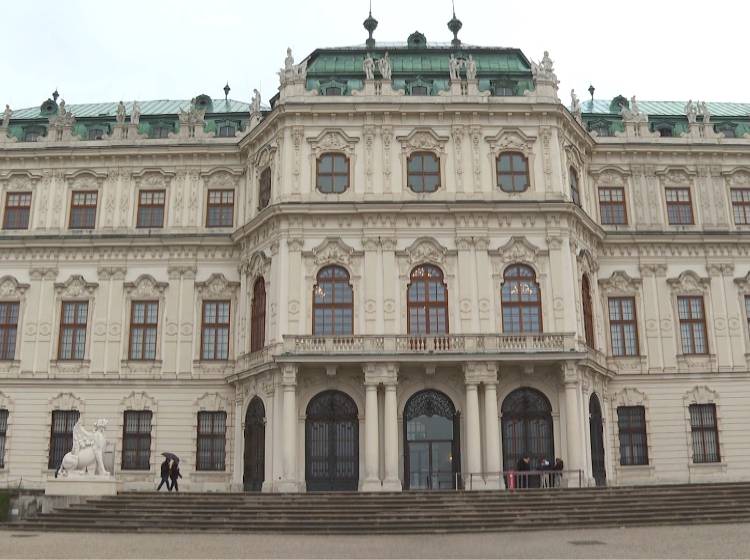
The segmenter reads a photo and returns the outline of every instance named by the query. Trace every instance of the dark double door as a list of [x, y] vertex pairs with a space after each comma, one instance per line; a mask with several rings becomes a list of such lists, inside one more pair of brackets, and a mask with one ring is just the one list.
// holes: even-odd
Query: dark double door
[[245, 419], [245, 427], [244, 470], [243, 485], [245, 491], [260, 491], [265, 477], [265, 412], [263, 404], [259, 397], [254, 397], [248, 408]]
[[307, 409], [305, 434], [306, 456], [306, 482], [308, 491], [356, 491], [358, 487], [359, 473], [359, 463], [358, 412], [355, 402], [347, 395], [338, 391], [326, 391], [311, 399]]
[[589, 416], [591, 449], [592, 473], [597, 486], [606, 486], [606, 472], [604, 446], [603, 423], [602, 411], [598, 397], [592, 393], [589, 404]]

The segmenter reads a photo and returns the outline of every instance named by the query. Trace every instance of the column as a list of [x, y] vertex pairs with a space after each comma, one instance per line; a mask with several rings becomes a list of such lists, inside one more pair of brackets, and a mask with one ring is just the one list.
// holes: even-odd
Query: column
[[484, 384], [485, 437], [486, 470], [488, 474], [486, 480], [486, 484], [487, 488], [502, 488], [503, 482], [500, 472], [500, 447], [499, 422], [497, 400], [497, 380], [487, 380]]
[[465, 487], [467, 490], [476, 489], [482, 489], [484, 485], [481, 473], [480, 427], [478, 393], [478, 384], [467, 371], [466, 378], [466, 449], [467, 453]]
[[378, 469], [379, 460], [378, 407], [378, 400], [377, 395], [378, 385], [377, 381], [368, 378], [369, 368], [375, 369], [373, 364], [368, 364], [365, 368], [365, 388], [366, 392], [365, 407], [365, 479], [360, 485], [360, 490], [365, 491], [379, 491], [381, 488]]
[[283, 414], [283, 479], [279, 484], [277, 490], [281, 492], [295, 492], [299, 490], [297, 478], [297, 460], [296, 456], [297, 446], [297, 414], [296, 391], [296, 381], [298, 366], [291, 364], [285, 364], [282, 368]]
[[243, 395], [241, 389], [238, 384], [235, 388], [234, 436], [234, 446], [233, 468], [231, 486], [231, 491], [238, 492], [243, 490], [243, 482], [244, 470], [243, 466], [244, 456], [243, 426], [244, 420], [242, 412], [243, 406]]
[[399, 475], [398, 413], [397, 392], [398, 364], [387, 364], [384, 381], [385, 394], [384, 399], [384, 465], [385, 471], [382, 489], [386, 491], [402, 491], [402, 485]]
[[[575, 366], [567, 364], [563, 366], [563, 372], [565, 391], [566, 413], [566, 431], [568, 447], [568, 454], [566, 466], [566, 470], [577, 470], [582, 469], [582, 463], [581, 459], [582, 451], [580, 424], [580, 410], [578, 404], [579, 380], [579, 376]], [[578, 477], [572, 472], [569, 481], [569, 486], [578, 486]]]

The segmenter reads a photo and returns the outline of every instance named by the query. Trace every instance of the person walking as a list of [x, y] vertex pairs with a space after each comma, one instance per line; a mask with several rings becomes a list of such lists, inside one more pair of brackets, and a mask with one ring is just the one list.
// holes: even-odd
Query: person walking
[[162, 486], [166, 484], [167, 490], [172, 490], [169, 482], [170, 464], [170, 458], [166, 458], [161, 464], [160, 471], [161, 481], [157, 488], [157, 493], [161, 488]]
[[528, 474], [531, 469], [530, 458], [528, 454], [524, 454], [519, 460], [517, 465], [518, 477], [518, 488], [529, 488], [529, 474]]
[[564, 466], [563, 460], [559, 457], [555, 459], [555, 462], [552, 468], [553, 471], [556, 471], [554, 475], [554, 482], [553, 486], [557, 487], [561, 486], [561, 482], [563, 474]]
[[179, 468], [179, 463], [177, 460], [173, 460], [169, 472], [169, 476], [171, 483], [171, 488], [169, 488], [170, 491], [174, 490], [175, 492], [179, 492], [178, 483], [178, 478], [182, 478]]

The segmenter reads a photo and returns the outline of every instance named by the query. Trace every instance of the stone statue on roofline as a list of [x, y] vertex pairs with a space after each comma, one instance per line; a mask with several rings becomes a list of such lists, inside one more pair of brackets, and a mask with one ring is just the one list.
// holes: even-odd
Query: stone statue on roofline
[[130, 121], [132, 125], [138, 125], [140, 120], [141, 110], [139, 106], [136, 101], [133, 101], [131, 112]]
[[261, 99], [260, 92], [256, 89], [254, 89], [252, 98], [251, 103], [251, 114], [260, 114], [261, 108]]
[[691, 98], [687, 103], [684, 109], [687, 119], [689, 124], [693, 124], [696, 123], [697, 110]]
[[285, 68], [284, 66], [285, 71], [293, 71], [294, 63], [294, 59], [292, 55], [292, 50], [289, 46], [286, 50], [287, 54], [285, 58]]
[[123, 102], [124, 101], [120, 101], [117, 106], [116, 113], [116, 122], [119, 124], [123, 124], [125, 120], [126, 114], [126, 108]]
[[13, 112], [10, 108], [8, 104], [6, 104], [4, 113], [3, 114], [2, 126], [3, 128], [7, 128], [9, 126], [9, 122]]
[[571, 103], [570, 110], [575, 119], [580, 122], [581, 120], [582, 109], [580, 101], [574, 90], [575, 89], [571, 89], [570, 96], [571, 94]]
[[467, 80], [475, 80], [477, 75], [477, 67], [476, 62], [471, 54], [469, 54], [468, 59], [464, 63], [466, 70], [466, 74]]
[[699, 114], [702, 116], [704, 125], [710, 123], [711, 113], [706, 103], [704, 102], [698, 102]]
[[383, 58], [379, 59], [377, 63], [379, 72], [384, 80], [390, 81], [392, 74], [391, 65], [388, 52], [385, 52]]
[[375, 71], [375, 62], [372, 57], [368, 52], [364, 59], [363, 64], [363, 68], [365, 75], [366, 80], [373, 80]]
[[461, 61], [456, 58], [454, 54], [451, 54], [448, 64], [449, 68], [450, 77], [451, 81], [456, 81], [460, 80], [460, 73]]

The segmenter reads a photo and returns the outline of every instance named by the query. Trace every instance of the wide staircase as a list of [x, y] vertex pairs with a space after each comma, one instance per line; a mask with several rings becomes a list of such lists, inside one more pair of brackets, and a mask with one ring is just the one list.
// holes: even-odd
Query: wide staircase
[[150, 532], [252, 532], [338, 534], [477, 532], [711, 523], [750, 522], [750, 483], [634, 487], [476, 492], [333, 493], [279, 494], [223, 493], [122, 493], [114, 497], [98, 498], [12, 524], [13, 530], [54, 531]]

